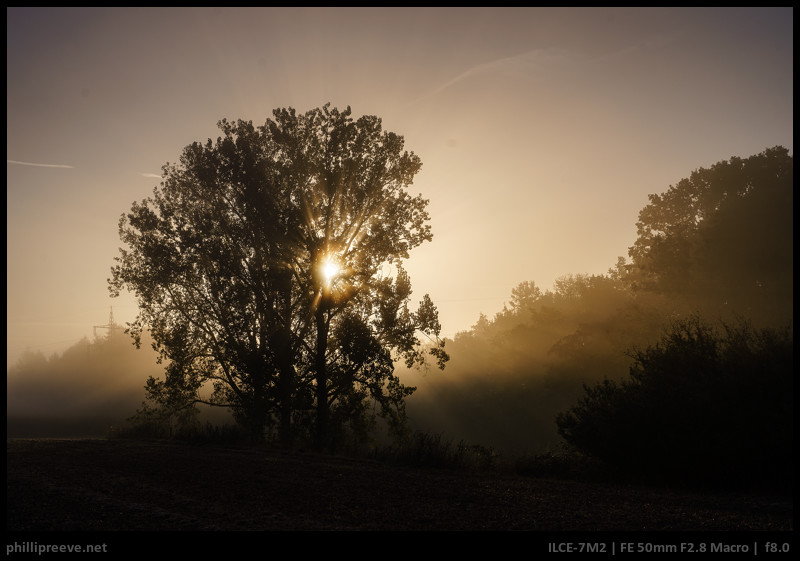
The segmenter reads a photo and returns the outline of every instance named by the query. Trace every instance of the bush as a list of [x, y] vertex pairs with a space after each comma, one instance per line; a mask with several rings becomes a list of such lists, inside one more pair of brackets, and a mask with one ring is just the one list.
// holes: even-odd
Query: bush
[[250, 442], [250, 434], [238, 425], [227, 424], [221, 425], [209, 423], [196, 423], [191, 425], [173, 426], [155, 421], [147, 421], [114, 426], [108, 432], [108, 437], [114, 439], [143, 439], [170, 440], [192, 444], [231, 445]]
[[600, 459], [621, 473], [653, 479], [720, 486], [790, 486], [792, 478], [793, 422], [793, 339], [790, 330], [756, 329], [744, 321], [717, 329], [694, 317], [674, 324], [659, 343], [644, 350], [633, 350], [629, 379], [618, 382], [609, 380], [585, 389], [585, 396], [570, 410], [557, 416], [558, 431], [565, 440], [582, 452]]
[[375, 460], [416, 467], [453, 469], [460, 470], [490, 471], [500, 467], [501, 456], [492, 448], [460, 441], [454, 445], [453, 441], [446, 439], [440, 434], [434, 434], [418, 431], [408, 438], [400, 440], [389, 446], [375, 448], [371, 455]]
[[526, 454], [519, 457], [515, 460], [515, 472], [520, 475], [525, 476], [587, 481], [605, 481], [610, 479], [609, 474], [605, 472], [604, 466], [594, 458], [583, 454], [568, 446], [560, 450], [549, 450], [536, 454]]

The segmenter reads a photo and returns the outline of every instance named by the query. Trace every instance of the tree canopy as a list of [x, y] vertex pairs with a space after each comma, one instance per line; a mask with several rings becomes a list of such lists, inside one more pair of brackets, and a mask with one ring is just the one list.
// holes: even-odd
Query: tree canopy
[[584, 384], [593, 387], [604, 379], [624, 379], [632, 362], [627, 350], [651, 346], [674, 320], [696, 314], [710, 321], [723, 320], [732, 327], [745, 317], [757, 328], [783, 328], [792, 323], [793, 299], [793, 209], [792, 158], [786, 149], [775, 146], [751, 157], [730, 159], [696, 171], [661, 194], [652, 195], [638, 217], [639, 236], [630, 252], [631, 262], [621, 257], [606, 275], [565, 275], [555, 280], [551, 289], [540, 288], [533, 280], [520, 283], [511, 290], [509, 303], [493, 317], [481, 314], [474, 326], [447, 343], [452, 359], [448, 376], [418, 380], [419, 390], [409, 402], [409, 415], [428, 430], [443, 430], [471, 441], [489, 443], [510, 450], [545, 450], [562, 442], [553, 419], [581, 398]]
[[[327, 105], [300, 115], [292, 108], [276, 110], [262, 127], [245, 121], [219, 121], [222, 137], [185, 147], [178, 163], [163, 166], [163, 180], [152, 197], [137, 203], [120, 220], [121, 249], [108, 284], [113, 296], [127, 289], [136, 295], [140, 311], [130, 330], [137, 339], [149, 329], [156, 349], [167, 363], [164, 380], [148, 379], [148, 394], [159, 411], [170, 413], [201, 402], [232, 408], [237, 419], [259, 437], [276, 428], [284, 443], [304, 432], [312, 433], [321, 448], [346, 434], [364, 434], [374, 420], [370, 403], [396, 428], [402, 425], [405, 398], [413, 391], [394, 376], [394, 360], [401, 357], [409, 365], [424, 365], [428, 351], [442, 369], [447, 360], [435, 306], [426, 294], [415, 311], [411, 307], [411, 281], [401, 265], [412, 249], [432, 239], [426, 200], [407, 192], [422, 164], [417, 155], [404, 150], [404, 138], [382, 129], [381, 120], [373, 115], [352, 119], [350, 108], [340, 111]], [[205, 398], [202, 390], [211, 384], [213, 392]]]
[[777, 146], [747, 158], [734, 157], [694, 172], [663, 193], [650, 195], [650, 203], [641, 210], [637, 224], [638, 238], [629, 250], [630, 262], [623, 275], [636, 290], [649, 290], [690, 301], [715, 314], [727, 308], [766, 324], [782, 324], [791, 321], [791, 307], [786, 305], [793, 295], [793, 159], [786, 148]]
[[747, 320], [716, 327], [694, 316], [676, 322], [665, 332], [660, 342], [643, 349], [633, 349], [630, 377], [618, 383], [607, 379], [599, 384], [585, 387], [585, 395], [573, 408], [557, 416], [558, 431], [570, 444], [626, 473], [698, 483], [753, 484], [785, 484], [792, 480], [793, 374], [793, 337], [790, 330], [773, 328], [755, 329]]

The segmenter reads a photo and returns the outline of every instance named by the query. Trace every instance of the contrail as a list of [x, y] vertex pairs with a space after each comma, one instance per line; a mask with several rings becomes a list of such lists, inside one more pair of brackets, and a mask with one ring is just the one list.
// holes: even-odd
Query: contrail
[[68, 168], [72, 169], [74, 166], [67, 165], [53, 164], [48, 164], [25, 162], [7, 159], [7, 163], [21, 165], [38, 167], [61, 168]]
[[419, 97], [416, 101], [436, 96], [454, 85], [471, 77], [504, 68], [513, 67], [523, 68], [529, 72], [538, 67], [570, 59], [569, 53], [559, 49], [546, 48], [537, 49], [475, 65], [462, 72], [442, 85]]

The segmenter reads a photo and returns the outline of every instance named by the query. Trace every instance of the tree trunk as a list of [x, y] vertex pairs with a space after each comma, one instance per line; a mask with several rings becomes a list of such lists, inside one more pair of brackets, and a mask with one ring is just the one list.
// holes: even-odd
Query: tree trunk
[[281, 280], [282, 309], [280, 310], [281, 318], [281, 325], [277, 340], [276, 350], [278, 358], [279, 374], [279, 415], [280, 419], [279, 432], [279, 438], [282, 445], [290, 446], [293, 440], [292, 419], [295, 376], [294, 359], [292, 352], [291, 317], [291, 273], [286, 273]]
[[315, 314], [317, 333], [316, 355], [315, 359], [317, 420], [316, 429], [316, 447], [320, 450], [324, 449], [327, 445], [329, 426], [328, 381], [326, 365], [326, 356], [328, 333], [328, 328], [323, 295]]
[[267, 423], [267, 408], [265, 387], [266, 377], [258, 364], [254, 367], [253, 380], [253, 385], [254, 389], [251, 407], [248, 413], [248, 422], [247, 422], [251, 440], [255, 442], [263, 442], [265, 435], [265, 430]]

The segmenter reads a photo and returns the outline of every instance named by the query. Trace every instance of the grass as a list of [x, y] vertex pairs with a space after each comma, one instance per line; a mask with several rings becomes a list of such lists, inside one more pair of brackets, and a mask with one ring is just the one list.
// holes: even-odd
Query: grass
[[441, 468], [471, 471], [486, 471], [497, 470], [503, 466], [502, 457], [497, 451], [492, 448], [460, 441], [456, 443], [440, 434], [434, 434], [418, 431], [408, 438], [397, 443], [374, 448], [369, 455], [373, 459], [398, 465], [429, 468]]
[[[791, 495], [791, 489], [775, 488], [762, 484], [725, 486], [722, 480], [693, 484], [690, 478], [680, 474], [667, 478], [615, 469], [566, 445], [562, 448], [508, 457], [492, 447], [449, 439], [441, 433], [417, 431], [403, 438], [387, 443], [374, 443], [368, 447], [338, 449], [336, 455], [358, 459], [367, 459], [390, 465], [429, 469], [440, 469], [476, 473], [511, 473], [527, 477], [603, 483], [630, 483], [656, 487], [670, 487], [703, 490], [763, 490]], [[166, 440], [184, 444], [218, 446], [254, 446], [249, 434], [236, 424], [217, 425], [210, 422], [179, 426], [149, 421], [133, 423], [112, 427], [107, 436], [111, 439]], [[292, 449], [298, 451], [314, 449], [308, 442], [296, 442]], [[279, 448], [286, 448], [273, 441], [256, 444]]]

